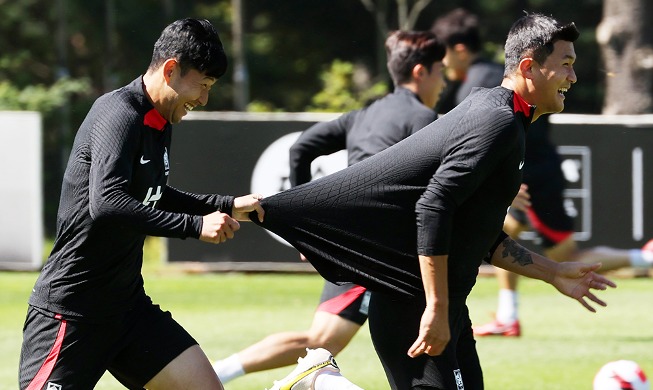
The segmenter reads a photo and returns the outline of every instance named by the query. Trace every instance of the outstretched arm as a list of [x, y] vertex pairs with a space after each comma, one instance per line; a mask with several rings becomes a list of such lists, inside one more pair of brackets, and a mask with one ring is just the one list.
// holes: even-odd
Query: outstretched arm
[[421, 274], [424, 286], [426, 298], [426, 306], [421, 319], [419, 333], [417, 339], [408, 351], [408, 355], [413, 358], [425, 353], [432, 356], [440, 355], [450, 340], [450, 332], [448, 316], [449, 299], [448, 298], [448, 277], [447, 266], [448, 256], [426, 256], [420, 255], [419, 259]]
[[594, 295], [591, 290], [605, 290], [609, 287], [616, 287], [616, 284], [604, 276], [594, 272], [600, 267], [600, 263], [588, 264], [577, 262], [567, 262], [559, 263], [531, 251], [522, 246], [510, 238], [506, 238], [496, 249], [491, 258], [492, 265], [535, 279], [539, 279], [551, 284], [560, 292], [576, 300], [591, 312], [596, 312], [595, 308], [587, 301], [592, 301], [601, 306], [607, 306], [604, 302]]

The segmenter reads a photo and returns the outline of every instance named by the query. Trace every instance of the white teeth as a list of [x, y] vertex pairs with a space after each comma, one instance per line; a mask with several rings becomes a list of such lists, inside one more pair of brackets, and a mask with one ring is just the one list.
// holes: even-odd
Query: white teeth
[[557, 91], [563, 94], [567, 92], [568, 90], [568, 88], [561, 88]]
[[185, 103], [184, 106], [187, 111], [192, 111], [194, 108], [194, 106], [189, 103]]

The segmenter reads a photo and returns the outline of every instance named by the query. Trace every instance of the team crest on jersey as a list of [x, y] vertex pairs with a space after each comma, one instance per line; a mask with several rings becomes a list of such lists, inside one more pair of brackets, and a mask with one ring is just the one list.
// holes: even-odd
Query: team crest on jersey
[[52, 382], [48, 382], [47, 385], [46, 390], [60, 390], [62, 389], [62, 385], [57, 384]]
[[457, 369], [453, 371], [457, 387], [457, 390], [464, 390], [464, 386], [462, 377], [460, 369]]
[[163, 158], [165, 174], [167, 177], [169, 174], [170, 168], [167, 148], [168, 147], [164, 148], [164, 153]]

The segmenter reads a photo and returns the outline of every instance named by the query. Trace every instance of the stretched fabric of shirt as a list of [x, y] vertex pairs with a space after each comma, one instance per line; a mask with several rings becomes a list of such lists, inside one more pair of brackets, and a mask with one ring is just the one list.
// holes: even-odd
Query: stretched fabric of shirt
[[138, 300], [146, 299], [141, 275], [143, 243], [146, 235], [182, 238], [199, 237], [203, 215], [218, 210], [230, 212], [234, 198], [229, 196], [191, 194], [166, 186], [171, 167], [170, 160], [171, 126], [154, 108], [144, 93], [141, 77], [126, 86], [104, 95], [95, 102], [77, 133], [64, 176], [57, 220], [57, 235], [53, 249], [35, 285], [29, 303], [38, 308], [90, 321], [100, 320], [130, 310]]
[[413, 135], [375, 155], [336, 173], [290, 189], [262, 200], [267, 215], [262, 226], [281, 236], [300, 251], [325, 278], [335, 283], [352, 282], [374, 290], [382, 290], [410, 296], [424, 296], [417, 255], [448, 255], [450, 297], [466, 296], [474, 285], [480, 263], [488, 253], [505, 235], [501, 230], [506, 211], [521, 184], [526, 130], [534, 109], [510, 90], [499, 87], [491, 89], [477, 89], [458, 107]]

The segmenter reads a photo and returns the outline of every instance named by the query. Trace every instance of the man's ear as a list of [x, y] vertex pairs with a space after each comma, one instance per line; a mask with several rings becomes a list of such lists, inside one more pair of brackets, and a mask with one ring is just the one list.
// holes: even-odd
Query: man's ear
[[522, 59], [521, 58], [519, 65], [519, 69], [524, 78], [531, 79], [533, 78], [533, 67], [535, 64], [534, 58], [527, 57]]
[[418, 80], [422, 78], [427, 70], [422, 64], [417, 64], [413, 67], [412, 72], [412, 76], [413, 80]]
[[473, 54], [468, 48], [465, 44], [459, 43], [451, 47], [450, 51], [456, 56], [457, 62], [462, 63], [469, 63], [468, 66], [471, 65]]
[[169, 59], [164, 62], [163, 69], [163, 76], [167, 83], [170, 83], [170, 80], [175, 71], [177, 71], [178, 67], [178, 62], [174, 59]]

